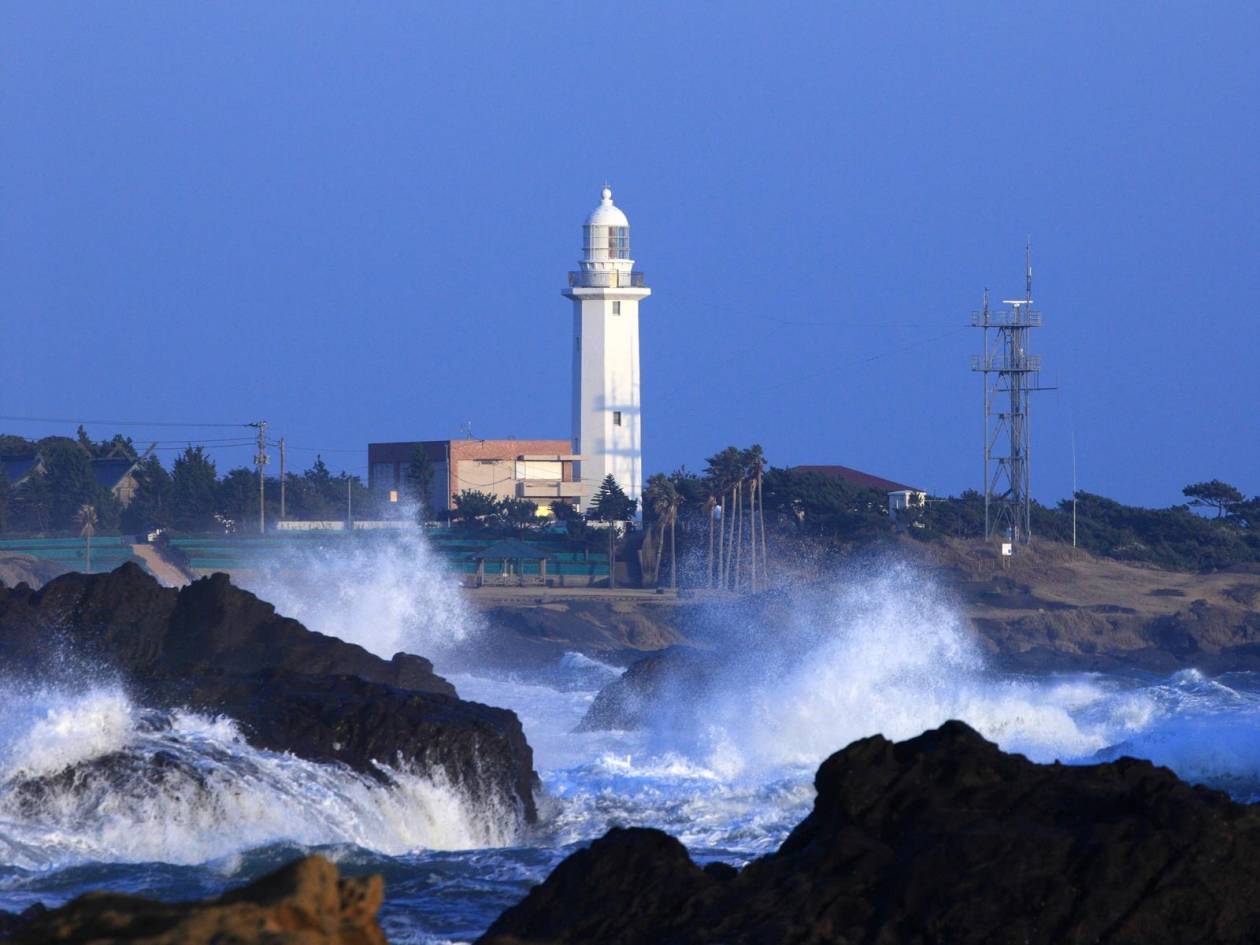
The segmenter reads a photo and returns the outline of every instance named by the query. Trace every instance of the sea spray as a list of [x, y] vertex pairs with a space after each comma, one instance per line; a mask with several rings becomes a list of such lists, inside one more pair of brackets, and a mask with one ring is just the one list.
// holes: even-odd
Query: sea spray
[[387, 784], [339, 765], [320, 765], [291, 755], [251, 748], [230, 720], [185, 712], [158, 712], [135, 707], [116, 688], [78, 692], [10, 687], [4, 694], [9, 707], [0, 737], [0, 863], [31, 869], [90, 861], [196, 863], [282, 841], [307, 846], [347, 844], [391, 855], [419, 850], [482, 848], [512, 842], [519, 828], [519, 812], [478, 809], [439, 773], [382, 768]]
[[[1086, 676], [1035, 679], [1005, 675], [991, 670], [956, 606], [923, 573], [903, 563], [885, 562], [860, 577], [851, 575], [825, 586], [796, 589], [777, 621], [769, 625], [762, 614], [741, 614], [726, 604], [715, 609], [698, 679], [684, 671], [663, 686], [663, 695], [648, 706], [648, 726], [657, 752], [682, 752], [733, 778], [782, 765], [812, 765], [857, 738], [880, 733], [892, 739], [909, 738], [952, 718], [962, 719], [1002, 746], [1041, 761], [1082, 759], [1140, 729], [1153, 710], [1147, 696], [1099, 683]], [[1089, 705], [1108, 702], [1115, 711], [1088, 713]]]
[[457, 590], [459, 580], [429, 543], [422, 530], [408, 529], [304, 540], [285, 550], [255, 573], [241, 575], [240, 584], [274, 604], [279, 612], [298, 620], [313, 630], [357, 644], [387, 660], [400, 651], [435, 658], [476, 638], [479, 626], [475, 611]]

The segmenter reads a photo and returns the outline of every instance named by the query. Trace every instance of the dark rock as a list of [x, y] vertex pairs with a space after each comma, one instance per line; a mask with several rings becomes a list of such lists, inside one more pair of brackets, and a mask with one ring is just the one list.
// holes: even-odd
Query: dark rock
[[0, 662], [35, 676], [74, 683], [86, 673], [116, 672], [140, 703], [155, 709], [185, 708], [232, 717], [252, 744], [322, 762], [338, 762], [382, 780], [382, 765], [427, 773], [440, 767], [448, 780], [479, 797], [504, 801], [534, 819], [532, 754], [515, 713], [460, 700], [451, 684], [435, 673], [429, 660], [403, 653], [385, 661], [357, 645], [310, 631], [250, 593], [233, 586], [225, 574], [216, 574], [178, 590], [163, 587], [132, 563], [105, 575], [61, 575], [36, 592], [25, 586], [0, 592]]
[[165, 588], [135, 564], [127, 562], [111, 573], [91, 575], [72, 573], [55, 578], [38, 591], [24, 588], [0, 592], [0, 646], [5, 654], [33, 665], [55, 668], [68, 653], [48, 644], [59, 643], [80, 659], [99, 660], [129, 677], [157, 674], [175, 677], [207, 672], [250, 673], [271, 669], [290, 670], [309, 675], [350, 675], [396, 687], [454, 696], [455, 688], [433, 672], [432, 663], [421, 657], [400, 653], [387, 662], [356, 645], [309, 630], [297, 621], [277, 614], [272, 605], [232, 585], [228, 576], [219, 572], [181, 589]]
[[313, 856], [295, 862], [244, 887], [207, 901], [178, 903], [158, 902], [128, 895], [90, 893], [54, 910], [33, 907], [17, 916], [0, 914], [0, 934], [17, 945], [52, 942], [89, 942], [107, 945], [135, 942], [150, 945], [306, 945], [385, 945], [386, 940], [375, 918], [383, 900], [384, 888], [381, 876], [350, 879], [339, 878], [337, 868], [321, 857]]
[[687, 694], [696, 695], [710, 685], [713, 667], [707, 654], [694, 648], [675, 646], [641, 658], [620, 676], [601, 688], [575, 731], [634, 730], [643, 727], [651, 715], [665, 705], [676, 705], [685, 710], [685, 704], [673, 698], [677, 686], [685, 686]]
[[815, 808], [776, 852], [749, 864], [737, 874], [695, 866], [679, 843], [656, 830], [616, 830], [562, 862], [548, 879], [500, 917], [481, 940], [484, 945], [591, 942], [619, 945], [666, 943], [952, 943], [1167, 945], [1174, 943], [1252, 943], [1260, 940], [1260, 811], [1215, 791], [1187, 785], [1166, 769], [1129, 758], [1092, 766], [1039, 765], [1001, 751], [960, 722], [951, 723], [897, 745], [879, 736], [860, 740], [827, 759], [817, 772]]

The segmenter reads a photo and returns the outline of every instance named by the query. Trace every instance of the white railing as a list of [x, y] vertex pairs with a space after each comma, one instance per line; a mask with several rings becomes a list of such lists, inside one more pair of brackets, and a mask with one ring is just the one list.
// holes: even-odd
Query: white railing
[[597, 271], [572, 271], [568, 273], [568, 283], [570, 287], [595, 288], [640, 288], [645, 286], [645, 274], [641, 271], [635, 271], [625, 272], [613, 270], [599, 270]]

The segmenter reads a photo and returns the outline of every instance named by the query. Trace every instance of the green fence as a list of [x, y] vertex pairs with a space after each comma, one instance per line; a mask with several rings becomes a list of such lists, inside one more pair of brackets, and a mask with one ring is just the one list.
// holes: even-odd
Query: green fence
[[[289, 554], [327, 553], [331, 557], [408, 540], [390, 532], [303, 532], [283, 535], [183, 537], [170, 539], [170, 544], [185, 556], [190, 567], [200, 572], [248, 570], [283, 560]], [[607, 574], [608, 565], [606, 553], [586, 552], [548, 538], [520, 539], [548, 556], [547, 573], [559, 577], [599, 578]], [[53, 561], [73, 570], [84, 570], [86, 548], [83, 538], [30, 538], [26, 539], [0, 539], [0, 550]], [[474, 574], [478, 568], [472, 556], [500, 539], [493, 537], [427, 532], [423, 539], [453, 573]], [[92, 539], [92, 572], [110, 571], [129, 560], [142, 564], [132, 553], [130, 540], [115, 536], [104, 536]], [[539, 574], [537, 561], [523, 564], [525, 575]]]
[[[191, 537], [172, 538], [170, 543], [187, 557], [189, 566], [198, 571], [229, 570], [246, 570], [282, 561], [289, 554], [327, 553], [330, 557], [407, 541], [412, 537], [389, 532], [312, 531], [282, 535]], [[547, 556], [549, 575], [597, 578], [607, 574], [607, 554], [573, 549], [571, 545], [556, 542], [554, 538], [526, 538], [522, 540]], [[431, 531], [425, 533], [424, 540], [453, 573], [472, 574], [476, 572], [475, 553], [499, 541], [497, 537]], [[525, 574], [538, 575], [537, 562], [525, 565]]]

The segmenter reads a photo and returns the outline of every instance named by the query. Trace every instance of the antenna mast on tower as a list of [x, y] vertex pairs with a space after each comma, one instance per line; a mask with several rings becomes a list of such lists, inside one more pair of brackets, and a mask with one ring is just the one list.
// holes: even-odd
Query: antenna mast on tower
[[1031, 537], [1031, 433], [1029, 413], [1030, 393], [1051, 388], [1040, 386], [1041, 357], [1030, 354], [1030, 329], [1042, 326], [1042, 312], [1033, 309], [1031, 249], [1029, 242], [1026, 246], [1026, 291], [1023, 300], [1003, 300], [1001, 309], [991, 310], [986, 289], [982, 309], [972, 314], [971, 325], [984, 331], [984, 354], [972, 358], [972, 370], [982, 374], [984, 402], [984, 463], [985, 539], [1003, 538], [1017, 544], [1027, 544]]

